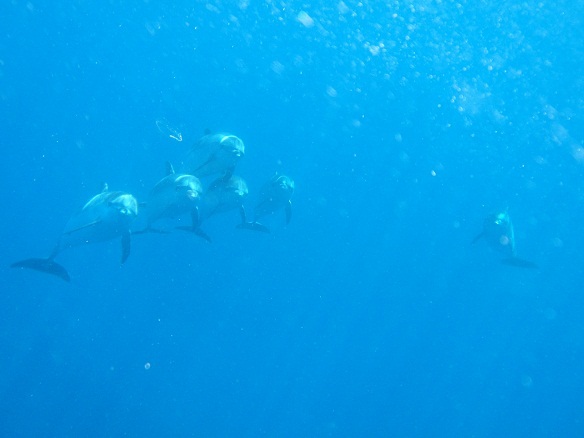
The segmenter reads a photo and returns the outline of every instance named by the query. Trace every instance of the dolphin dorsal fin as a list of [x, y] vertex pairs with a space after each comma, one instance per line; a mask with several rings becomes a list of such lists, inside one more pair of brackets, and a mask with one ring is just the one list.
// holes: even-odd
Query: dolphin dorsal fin
[[107, 192], [109, 189], [109, 187], [107, 183], [108, 182], [104, 182], [102, 188], [102, 193]]
[[207, 127], [204, 131], [204, 135], [209, 135], [213, 132], [208, 128]]
[[168, 161], [167, 160], [165, 164], [166, 168], [166, 173], [167, 177], [169, 175], [175, 174], [174, 168], [173, 168], [172, 164]]

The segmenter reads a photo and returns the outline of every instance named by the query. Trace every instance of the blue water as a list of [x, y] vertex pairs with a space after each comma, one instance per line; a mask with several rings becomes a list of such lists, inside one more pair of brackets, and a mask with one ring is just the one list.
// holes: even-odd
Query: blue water
[[[584, 4], [580, 1], [391, 1], [299, 2], [246, 0], [61, 2], [11, 0], [0, 5], [0, 102], [2, 198], [0, 272], [0, 436], [247, 436], [291, 437], [310, 436], [475, 436], [584, 436], [584, 316], [582, 234], [584, 187]], [[71, 283], [35, 271], [9, 268], [16, 259], [48, 256], [69, 217], [107, 182], [112, 189], [130, 192], [142, 201], [163, 174], [166, 159], [178, 164], [205, 130], [231, 132], [244, 140], [247, 152], [237, 171], [250, 185], [249, 209], [259, 189], [276, 171], [291, 176], [296, 184], [292, 220], [286, 227], [283, 212], [268, 218], [271, 234], [235, 229], [240, 217], [235, 211], [209, 219], [205, 225], [213, 244], [183, 232], [134, 236], [130, 258], [121, 268], [119, 241], [74, 248], [57, 257], [71, 275]], [[501, 264], [501, 256], [484, 242], [471, 244], [489, 213], [507, 210], [513, 219], [518, 256], [536, 263], [540, 269], [522, 269]]]

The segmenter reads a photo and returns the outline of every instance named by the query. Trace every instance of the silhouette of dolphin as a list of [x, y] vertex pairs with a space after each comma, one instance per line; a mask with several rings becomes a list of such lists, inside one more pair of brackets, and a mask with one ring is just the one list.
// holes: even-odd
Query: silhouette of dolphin
[[293, 180], [290, 177], [276, 173], [262, 188], [259, 195], [259, 199], [254, 209], [254, 219], [250, 222], [245, 221], [237, 227], [242, 228], [265, 232], [269, 232], [269, 228], [257, 221], [262, 217], [270, 215], [284, 208], [286, 219], [286, 225], [290, 222], [292, 213], [291, 206], [291, 198], [294, 192], [295, 185]]
[[110, 240], [121, 237], [122, 251], [121, 264], [125, 262], [130, 253], [130, 225], [137, 215], [138, 211], [138, 201], [130, 194], [118, 191], [109, 191], [106, 183], [102, 192], [90, 199], [79, 212], [71, 217], [66, 225], [58, 243], [48, 258], [31, 258], [13, 263], [10, 267], [21, 268], [28, 268], [57, 276], [66, 281], [71, 281], [66, 269], [53, 260], [64, 250], [72, 247]]
[[485, 218], [482, 232], [473, 239], [472, 244], [474, 244], [483, 238], [490, 247], [506, 256], [507, 257], [500, 262], [512, 266], [526, 268], [537, 268], [537, 264], [517, 257], [516, 252], [516, 246], [514, 232], [514, 228], [510, 216], [507, 211], [492, 214]]
[[225, 179], [229, 179], [233, 173], [236, 166], [245, 153], [245, 149], [243, 141], [238, 137], [234, 135], [225, 133], [218, 133], [216, 134], [208, 134], [199, 139], [193, 146], [188, 153], [183, 163], [185, 173], [193, 175], [202, 178], [210, 175], [214, 175], [218, 174], [223, 175]]
[[192, 227], [176, 227], [180, 229], [194, 232], [205, 239], [211, 241], [210, 237], [200, 228], [201, 223], [214, 215], [234, 210], [239, 210], [242, 222], [245, 222], [246, 215], [243, 203], [248, 194], [248, 188], [245, 180], [238, 176], [233, 175], [228, 178], [222, 177], [214, 181], [203, 194], [199, 207], [199, 221], [197, 225]]
[[158, 220], [164, 218], [173, 218], [187, 213], [191, 214], [193, 226], [197, 225], [199, 221], [198, 214], [198, 207], [203, 191], [202, 185], [198, 178], [192, 175], [182, 174], [175, 173], [174, 169], [170, 162], [166, 162], [166, 176], [159, 181], [150, 192], [148, 200], [145, 205], [148, 219], [147, 227], [143, 231], [133, 232], [133, 234], [141, 234], [147, 232], [158, 232], [163, 233], [165, 232], [152, 228], [152, 224]]

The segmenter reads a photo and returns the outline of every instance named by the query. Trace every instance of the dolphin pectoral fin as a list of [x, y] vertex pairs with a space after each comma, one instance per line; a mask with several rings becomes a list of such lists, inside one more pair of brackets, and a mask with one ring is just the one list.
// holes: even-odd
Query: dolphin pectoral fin
[[241, 229], [245, 229], [262, 232], [266, 233], [270, 233], [270, 229], [266, 226], [258, 222], [254, 221], [255, 222], [245, 222], [238, 225], [237, 224], [237, 228]]
[[247, 223], [247, 221], [246, 212], [244, 207], [243, 204], [240, 208], [240, 216], [243, 224]]
[[212, 239], [199, 227], [181, 226], [179, 226], [175, 229], [179, 229], [184, 231], [191, 232], [207, 241], [207, 242], [212, 243]]
[[124, 264], [130, 254], [131, 244], [131, 236], [130, 232], [127, 232], [122, 235], [121, 243], [122, 245], [122, 251], [121, 264]]
[[212, 242], [211, 238], [200, 228], [199, 213], [198, 208], [196, 208], [191, 212], [192, 226], [191, 231], [192, 231], [198, 236], [210, 243]]
[[502, 263], [510, 266], [523, 268], [538, 269], [540, 268], [534, 263], [520, 258], [514, 257], [509, 257], [511, 258], [504, 259], [500, 262]]
[[55, 262], [50, 258], [31, 258], [25, 260], [19, 261], [12, 264], [11, 263], [11, 267], [16, 268], [27, 268], [54, 275], [70, 283], [70, 278], [68, 273], [65, 268], [61, 265]]
[[291, 201], [289, 200], [285, 207], [286, 219], [286, 224], [287, 226], [290, 222], [292, 214], [291, 205]]
[[471, 243], [472, 244], [474, 244], [478, 241], [486, 235], [484, 234], [486, 233], [482, 232], [474, 238]]
[[199, 228], [199, 213], [198, 208], [194, 208], [191, 212], [192, 230]]

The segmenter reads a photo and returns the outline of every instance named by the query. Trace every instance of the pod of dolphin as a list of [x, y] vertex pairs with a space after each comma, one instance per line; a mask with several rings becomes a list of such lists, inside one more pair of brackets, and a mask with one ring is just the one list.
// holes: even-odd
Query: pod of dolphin
[[[166, 166], [166, 176], [159, 181], [150, 192], [146, 204], [140, 204], [132, 194], [110, 190], [106, 184], [102, 192], [91, 198], [67, 223], [52, 253], [47, 258], [31, 258], [16, 262], [10, 266], [17, 268], [28, 268], [57, 276], [66, 281], [71, 281], [66, 269], [54, 260], [63, 250], [73, 247], [120, 238], [122, 247], [121, 264], [126, 261], [130, 253], [131, 235], [151, 232], [168, 233], [153, 226], [161, 219], [170, 219], [189, 214], [191, 218], [191, 226], [176, 226], [181, 230], [191, 232], [211, 243], [210, 238], [201, 226], [206, 220], [219, 213], [239, 209], [241, 219], [238, 228], [269, 233], [269, 228], [259, 221], [263, 217], [284, 210], [286, 225], [291, 221], [291, 200], [294, 190], [294, 181], [287, 176], [275, 174], [260, 190], [258, 201], [253, 210], [253, 219], [249, 220], [243, 203], [249, 192], [245, 180], [232, 173], [245, 153], [244, 142], [238, 137], [229, 133], [207, 134], [198, 140], [189, 151], [183, 163], [183, 173], [177, 173], [169, 162]], [[488, 245], [505, 256], [501, 263], [524, 268], [537, 268], [534, 263], [517, 257], [513, 224], [508, 211], [494, 213], [485, 219], [482, 232], [476, 236], [472, 244], [484, 239]], [[143, 230], [132, 231], [131, 227], [143, 205], [146, 212], [147, 224]], [[216, 178], [204, 189], [201, 178]]]
[[[151, 232], [168, 233], [154, 227], [155, 223], [164, 218], [171, 219], [190, 214], [191, 226], [175, 228], [195, 233], [210, 243], [211, 239], [200, 226], [208, 219], [218, 213], [238, 209], [241, 216], [238, 228], [269, 233], [269, 228], [258, 220], [284, 209], [286, 225], [291, 221], [291, 198], [294, 191], [294, 180], [284, 175], [276, 174], [262, 186], [254, 209], [252, 220], [248, 219], [244, 205], [244, 201], [248, 194], [248, 187], [243, 178], [232, 174], [245, 153], [244, 142], [238, 137], [229, 133], [207, 134], [198, 140], [189, 151], [183, 163], [183, 173], [176, 173], [172, 165], [167, 163], [165, 176], [152, 189], [145, 204], [139, 204], [133, 194], [110, 190], [106, 184], [102, 192], [91, 198], [67, 223], [53, 251], [47, 258], [31, 258], [16, 262], [10, 266], [17, 268], [27, 268], [57, 276], [66, 281], [70, 281], [69, 272], [54, 259], [64, 250], [72, 247], [121, 238], [122, 249], [121, 264], [126, 261], [130, 253], [131, 235]], [[144, 207], [147, 220], [146, 229], [132, 232], [131, 227], [138, 214], [139, 207]], [[204, 190], [202, 182], [203, 178], [216, 178]]]

